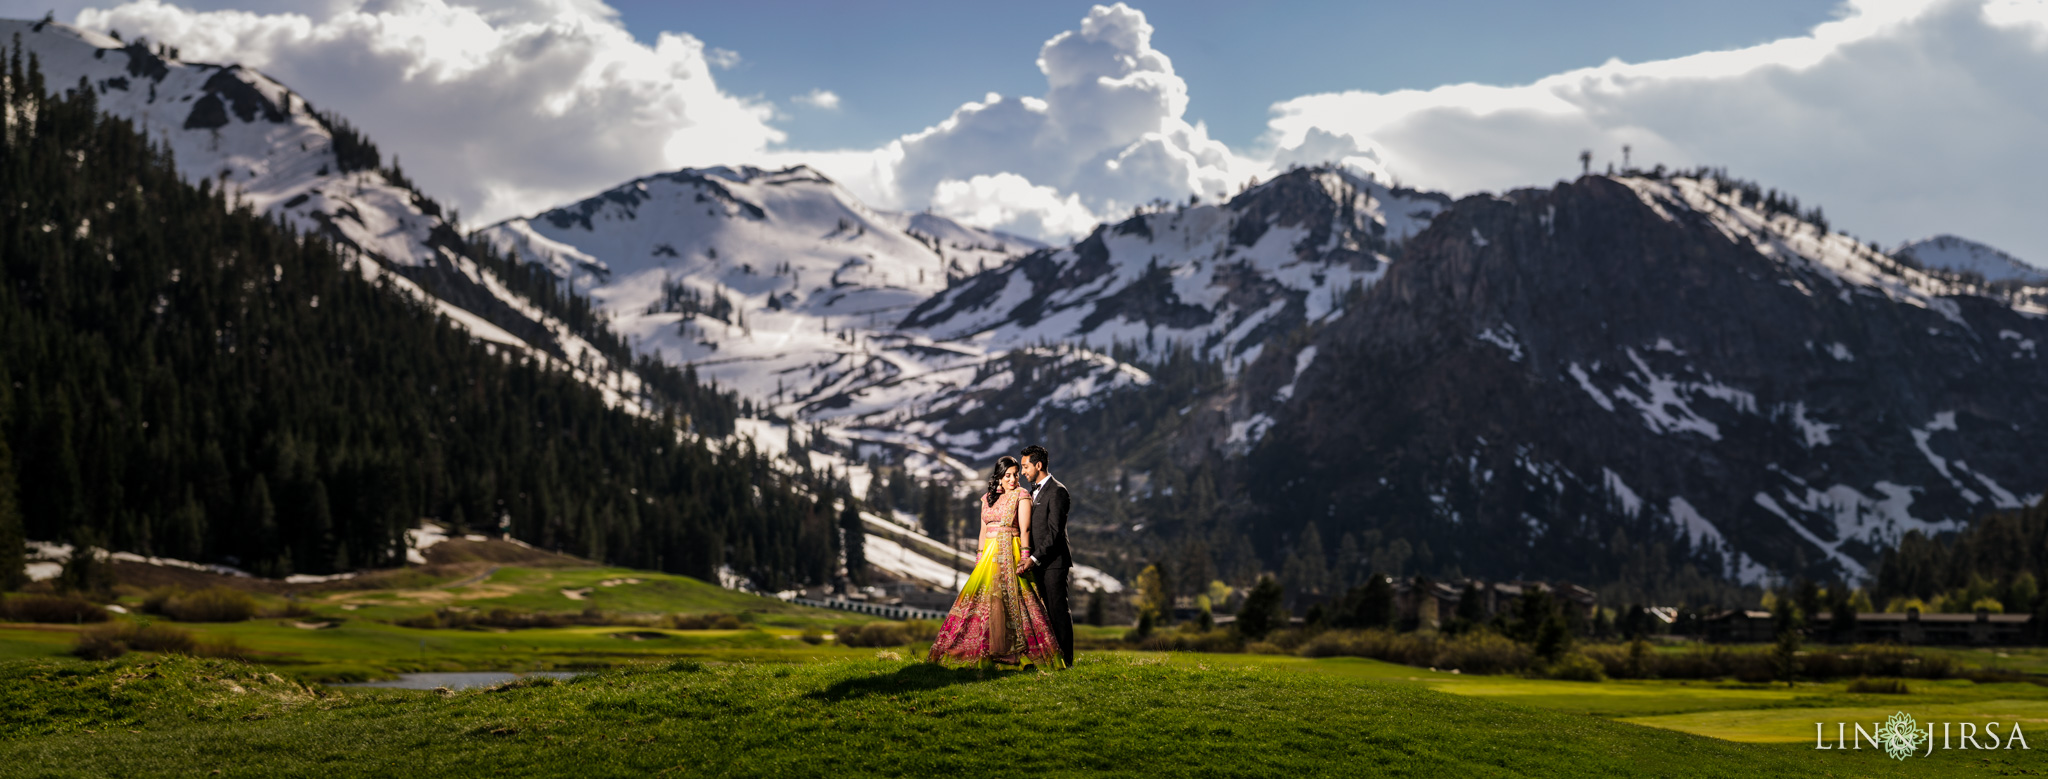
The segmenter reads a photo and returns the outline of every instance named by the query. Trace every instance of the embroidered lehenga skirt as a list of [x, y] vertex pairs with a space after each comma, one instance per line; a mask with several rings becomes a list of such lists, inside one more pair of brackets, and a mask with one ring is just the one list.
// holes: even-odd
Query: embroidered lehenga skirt
[[1060, 667], [1060, 651], [1049, 625], [1045, 608], [1031, 580], [1017, 569], [1023, 553], [1014, 528], [1002, 528], [989, 531], [976, 565], [943, 624], [927, 658], [930, 662], [954, 665], [967, 665], [989, 662], [1008, 664], [1027, 662], [1046, 668]]

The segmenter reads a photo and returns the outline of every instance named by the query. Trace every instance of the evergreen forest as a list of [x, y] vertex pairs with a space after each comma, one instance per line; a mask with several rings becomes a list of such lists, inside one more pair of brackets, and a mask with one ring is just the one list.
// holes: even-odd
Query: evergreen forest
[[839, 569], [839, 485], [826, 476], [786, 477], [743, 443], [716, 452], [682, 431], [685, 414], [730, 423], [735, 402], [671, 366], [642, 361], [659, 386], [654, 419], [614, 408], [554, 362], [478, 341], [418, 301], [365, 276], [365, 259], [231, 203], [207, 182], [189, 186], [178, 177], [170, 157], [126, 121], [100, 114], [87, 84], [51, 96], [35, 61], [16, 46], [0, 55], [7, 65], [0, 92], [0, 501], [0, 534], [235, 565], [266, 575], [334, 572], [402, 563], [404, 532], [428, 517], [470, 532], [503, 532], [537, 546], [615, 563], [712, 579], [726, 565], [771, 589], [830, 581]]

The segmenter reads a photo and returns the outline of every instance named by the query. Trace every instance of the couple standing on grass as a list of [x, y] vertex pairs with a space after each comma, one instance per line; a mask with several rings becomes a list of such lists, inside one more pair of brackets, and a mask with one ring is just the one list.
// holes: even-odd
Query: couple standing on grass
[[1072, 502], [1067, 489], [1049, 474], [1047, 449], [1034, 445], [1021, 450], [1021, 459], [1003, 456], [990, 474], [988, 489], [980, 500], [981, 516], [980, 550], [976, 565], [941, 628], [928, 656], [930, 662], [954, 664], [1023, 664], [1055, 668], [1071, 667], [1073, 660], [1072, 618], [1068, 603], [1068, 585], [1072, 559], [1068, 545], [1067, 522]]

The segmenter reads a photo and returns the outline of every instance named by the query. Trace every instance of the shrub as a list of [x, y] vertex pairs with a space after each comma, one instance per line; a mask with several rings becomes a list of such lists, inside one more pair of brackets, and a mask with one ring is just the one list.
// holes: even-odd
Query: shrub
[[547, 676], [526, 676], [511, 680], [489, 688], [486, 692], [505, 692], [521, 689], [551, 687], [557, 686], [561, 683], [555, 678]]
[[[1633, 645], [1605, 644], [1584, 646], [1582, 653], [1600, 664], [1610, 678], [1714, 679], [1731, 678], [1754, 683], [1783, 680], [1783, 658], [1776, 647], [1700, 646], [1687, 652], [1661, 653]], [[1870, 677], [1947, 678], [1957, 673], [1952, 658], [1942, 654], [1921, 655], [1905, 647], [1890, 645], [1860, 645], [1843, 650], [1815, 650], [1796, 654], [1797, 670], [1801, 675], [1815, 679]]]
[[[1384, 629], [1371, 629], [1360, 631], [1332, 631], [1319, 634], [1302, 641], [1295, 653], [1307, 657], [1356, 656], [1414, 665], [1429, 665], [1435, 658], [1439, 641], [1435, 635], [1418, 633], [1397, 633]], [[1286, 637], [1287, 631], [1275, 634], [1276, 638]]]
[[64, 624], [101, 623], [108, 621], [110, 616], [106, 610], [98, 605], [75, 595], [14, 595], [0, 601], [0, 621]]
[[672, 614], [667, 617], [666, 623], [671, 629], [684, 630], [705, 630], [709, 629], [730, 630], [744, 629], [745, 625], [739, 617], [723, 613], [711, 613], [702, 615]]
[[442, 629], [444, 625], [438, 612], [431, 612], [424, 614], [396, 619], [393, 624], [402, 627], [421, 629]]
[[1237, 652], [1242, 650], [1244, 642], [1241, 635], [1227, 628], [1203, 630], [1195, 623], [1191, 623], [1178, 630], [1156, 633], [1138, 643], [1138, 648], [1149, 651]]
[[807, 644], [815, 646], [823, 643], [825, 639], [822, 632], [814, 628], [804, 629], [800, 636], [800, 640]]
[[316, 616], [315, 612], [309, 607], [297, 601], [292, 601], [272, 614], [277, 617], [295, 619], [304, 619]]
[[235, 636], [205, 636], [194, 640], [189, 653], [195, 656], [245, 660], [249, 659], [249, 652]]
[[840, 645], [850, 647], [894, 647], [922, 641], [929, 641], [936, 636], [936, 626], [929, 622], [914, 620], [900, 623], [875, 622], [841, 628], [836, 633], [837, 641]]
[[1856, 679], [1849, 683], [1847, 691], [1851, 693], [1908, 694], [1909, 691], [1904, 681], [1899, 679], [1871, 679], [1866, 677]]
[[1581, 653], [1571, 652], [1562, 655], [1545, 669], [1545, 676], [1552, 679], [1591, 682], [1603, 681], [1606, 677], [1601, 664]]
[[[500, 607], [484, 612], [462, 607], [444, 607], [433, 612], [395, 620], [394, 624], [405, 627], [424, 629], [519, 629], [619, 625], [654, 626], [649, 619], [634, 619], [606, 613], [593, 608], [578, 612], [523, 612]], [[668, 623], [673, 626], [673, 618]]]
[[204, 590], [192, 591], [158, 589], [145, 598], [142, 607], [146, 613], [162, 615], [181, 622], [244, 622], [257, 614], [256, 602], [248, 593], [224, 587], [213, 587]]
[[[1429, 632], [1398, 633], [1381, 628], [1362, 631], [1332, 631], [1300, 639], [1296, 653], [1306, 657], [1357, 656], [1417, 666], [1426, 666], [1482, 674], [1518, 671], [1529, 668], [1531, 653], [1528, 646], [1487, 630], [1477, 630], [1451, 637]], [[1275, 639], [1287, 638], [1299, 631], [1283, 631], [1274, 634]]]
[[1284, 592], [1280, 585], [1269, 576], [1263, 576], [1247, 596], [1237, 615], [1236, 626], [1240, 633], [1250, 639], [1262, 639], [1272, 629], [1286, 626], [1290, 619], [1282, 604]]
[[1530, 660], [1530, 651], [1528, 647], [1489, 630], [1474, 630], [1441, 642], [1432, 666], [1439, 668], [1460, 670], [1464, 673], [1486, 674], [1503, 673], [1526, 668]]
[[189, 632], [172, 626], [142, 622], [124, 622], [93, 628], [81, 632], [72, 653], [85, 659], [102, 660], [118, 657], [130, 651], [145, 651], [192, 654], [195, 642]]

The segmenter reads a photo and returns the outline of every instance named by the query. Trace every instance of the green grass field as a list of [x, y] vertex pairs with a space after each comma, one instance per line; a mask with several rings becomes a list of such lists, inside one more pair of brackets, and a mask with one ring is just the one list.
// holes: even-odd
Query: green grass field
[[[611, 567], [537, 567], [475, 564], [435, 576], [417, 573], [403, 577], [403, 587], [380, 589], [338, 589], [300, 593], [295, 601], [312, 615], [228, 623], [177, 623], [200, 638], [233, 638], [245, 651], [246, 659], [301, 681], [344, 682], [388, 678], [407, 672], [462, 670], [532, 670], [599, 668], [677, 657], [772, 661], [846, 657], [851, 651], [797, 641], [805, 631], [828, 635], [839, 627], [872, 621], [873, 617], [787, 604], [778, 600], [728, 590], [687, 577]], [[560, 613], [594, 609], [623, 618], [655, 620], [655, 626], [621, 625], [503, 630], [416, 629], [392, 623], [446, 608]], [[67, 653], [77, 637], [73, 626], [0, 625], [0, 660], [51, 657]], [[679, 614], [730, 614], [742, 621], [742, 630], [670, 630], [657, 626], [660, 616]], [[288, 602], [284, 595], [257, 593], [257, 602], [268, 610], [282, 609]], [[143, 596], [138, 591], [120, 599], [123, 606], [138, 611]]]
[[[1813, 722], [1878, 721], [1901, 709], [1924, 721], [2021, 723], [2048, 750], [2048, 687], [2023, 682], [1910, 681], [1907, 695], [1849, 693], [1845, 681], [1780, 685], [1671, 680], [1582, 682], [1448, 673], [1358, 658], [1085, 651], [1078, 669], [1054, 674], [952, 671], [916, 663], [923, 648], [861, 649], [798, 640], [870, 620], [857, 615], [798, 607], [680, 577], [587, 565], [466, 564], [393, 573], [377, 583], [295, 594], [312, 615], [178, 626], [212, 639], [232, 637], [250, 663], [141, 654], [96, 664], [69, 657], [75, 626], [0, 624], [0, 776], [307, 775], [772, 775], [1085, 774], [1231, 776], [1359, 775], [1480, 776], [1907, 776], [2048, 775], [2048, 760], [2031, 751], [1949, 752], [1899, 762], [1872, 751], [1814, 751]], [[448, 608], [568, 613], [590, 608], [631, 621], [678, 614], [734, 614], [741, 629], [685, 630], [624, 624], [511, 630], [406, 628], [391, 623]], [[531, 679], [496, 690], [445, 693], [322, 686], [417, 671], [591, 669], [568, 683]], [[2020, 671], [2048, 669], [2048, 651], [1950, 649], [1961, 665]], [[1084, 640], [1113, 641], [1125, 628], [1078, 626]], [[288, 604], [280, 593], [263, 593], [266, 609]], [[139, 606], [141, 593], [130, 588], [122, 602]]]
[[2048, 763], [2021, 752], [1893, 761], [1873, 752], [1817, 752], [1794, 745], [1740, 743], [1338, 673], [1296, 672], [1268, 663], [1207, 662], [1102, 652], [1064, 673], [954, 671], [898, 660], [844, 660], [783, 664], [680, 662], [598, 673], [562, 683], [532, 682], [451, 694], [381, 690], [326, 692], [232, 662], [180, 658], [100, 663], [15, 662], [0, 668], [0, 700], [9, 712], [0, 746], [0, 776], [283, 775], [585, 776], [1110, 775], [1262, 776], [1965, 776], [2048, 769]]

